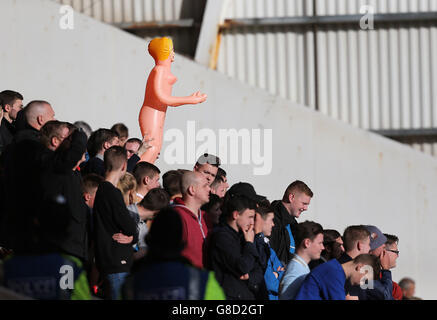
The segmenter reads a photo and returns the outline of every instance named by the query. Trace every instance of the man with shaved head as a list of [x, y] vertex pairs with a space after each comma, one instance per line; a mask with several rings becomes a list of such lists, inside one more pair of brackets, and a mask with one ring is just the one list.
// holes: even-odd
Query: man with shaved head
[[44, 124], [49, 121], [55, 120], [54, 115], [55, 115], [54, 111], [49, 103], [45, 101], [40, 100], [36, 100], [31, 102], [26, 106], [25, 111], [25, 117], [28, 125], [33, 128], [39, 131]]
[[[43, 250], [49, 250], [47, 246], [42, 246], [41, 242], [47, 232], [42, 230], [42, 221], [50, 210], [63, 207], [62, 200], [48, 204], [52, 199], [45, 199], [46, 190], [43, 186], [43, 178], [48, 177], [44, 174], [48, 168], [63, 169], [66, 165], [70, 173], [82, 155], [78, 149], [78, 155], [63, 157], [58, 156], [41, 142], [41, 128], [49, 121], [54, 119], [54, 112], [50, 104], [45, 101], [31, 101], [24, 109], [16, 115], [19, 122], [20, 114], [24, 115], [23, 120], [23, 125], [17, 123], [17, 130], [12, 143], [7, 146], [1, 156], [0, 165], [3, 172], [0, 182], [0, 189], [3, 197], [0, 206], [0, 246], [12, 249], [17, 253], [37, 253]], [[71, 169], [66, 159], [71, 160]]]
[[204, 268], [204, 245], [208, 230], [204, 216], [205, 212], [200, 209], [203, 204], [209, 202], [209, 196], [210, 188], [208, 179], [201, 173], [188, 171], [183, 174], [181, 181], [181, 186], [182, 198], [175, 198], [173, 206], [182, 218], [183, 226], [183, 239], [186, 245], [182, 253], [195, 267]]

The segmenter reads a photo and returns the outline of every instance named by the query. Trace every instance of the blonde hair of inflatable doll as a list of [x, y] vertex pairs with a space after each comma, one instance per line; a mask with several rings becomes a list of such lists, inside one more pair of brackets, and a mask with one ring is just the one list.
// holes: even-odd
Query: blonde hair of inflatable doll
[[148, 48], [148, 50], [151, 56], [156, 60], [164, 61], [165, 60], [169, 57], [173, 49], [173, 44], [172, 39], [165, 37], [161, 37], [163, 38], [156, 38], [150, 41]]

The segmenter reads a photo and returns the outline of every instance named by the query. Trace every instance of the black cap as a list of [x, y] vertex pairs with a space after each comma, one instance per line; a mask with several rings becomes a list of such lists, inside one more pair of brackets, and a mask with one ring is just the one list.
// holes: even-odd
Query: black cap
[[241, 182], [234, 184], [228, 191], [231, 197], [232, 196], [243, 196], [254, 201], [258, 203], [266, 199], [266, 197], [264, 196], [258, 195], [255, 191], [254, 187], [250, 184], [245, 182]]

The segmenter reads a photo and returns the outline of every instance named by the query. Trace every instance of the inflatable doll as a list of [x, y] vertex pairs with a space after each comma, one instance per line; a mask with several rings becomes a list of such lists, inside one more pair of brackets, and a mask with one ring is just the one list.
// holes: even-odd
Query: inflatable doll
[[167, 108], [169, 106], [175, 107], [187, 104], [196, 104], [204, 102], [208, 96], [197, 91], [190, 96], [182, 97], [176, 97], [172, 96], [172, 86], [178, 80], [171, 72], [171, 65], [174, 60], [175, 55], [172, 40], [166, 37], [153, 39], [149, 44], [148, 51], [155, 61], [155, 66], [151, 71], [148, 78], [146, 86], [144, 102], [139, 115], [139, 121], [141, 132], [144, 138], [148, 136], [150, 148], [142, 155], [140, 161], [155, 162], [161, 150], [163, 137], [163, 131]]

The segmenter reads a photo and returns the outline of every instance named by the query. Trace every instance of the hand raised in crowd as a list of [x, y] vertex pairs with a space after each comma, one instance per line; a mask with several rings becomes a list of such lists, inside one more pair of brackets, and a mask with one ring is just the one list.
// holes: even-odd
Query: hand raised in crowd
[[379, 258], [380, 258], [381, 266], [382, 270], [389, 270], [390, 268], [390, 258], [386, 251], [387, 250], [383, 250], [380, 255]]
[[133, 240], [133, 236], [127, 236], [121, 233], [117, 233], [112, 236], [113, 240], [114, 240], [121, 244], [128, 244], [132, 243]]
[[247, 230], [243, 230], [244, 237], [247, 242], [253, 242], [254, 240], [255, 233], [254, 230], [254, 226], [252, 223]]
[[348, 294], [347, 294], [345, 298], [345, 300], [359, 300], [359, 297], [357, 296], [352, 296]]
[[254, 227], [254, 233], [255, 235], [261, 233], [263, 231], [264, 221], [259, 213], [256, 213]]
[[150, 143], [150, 142], [154, 140], [153, 138], [148, 138], [150, 134], [146, 133], [143, 138], [142, 143], [140, 147], [137, 152], [137, 154], [141, 159], [141, 157], [148, 149], [152, 147]]

